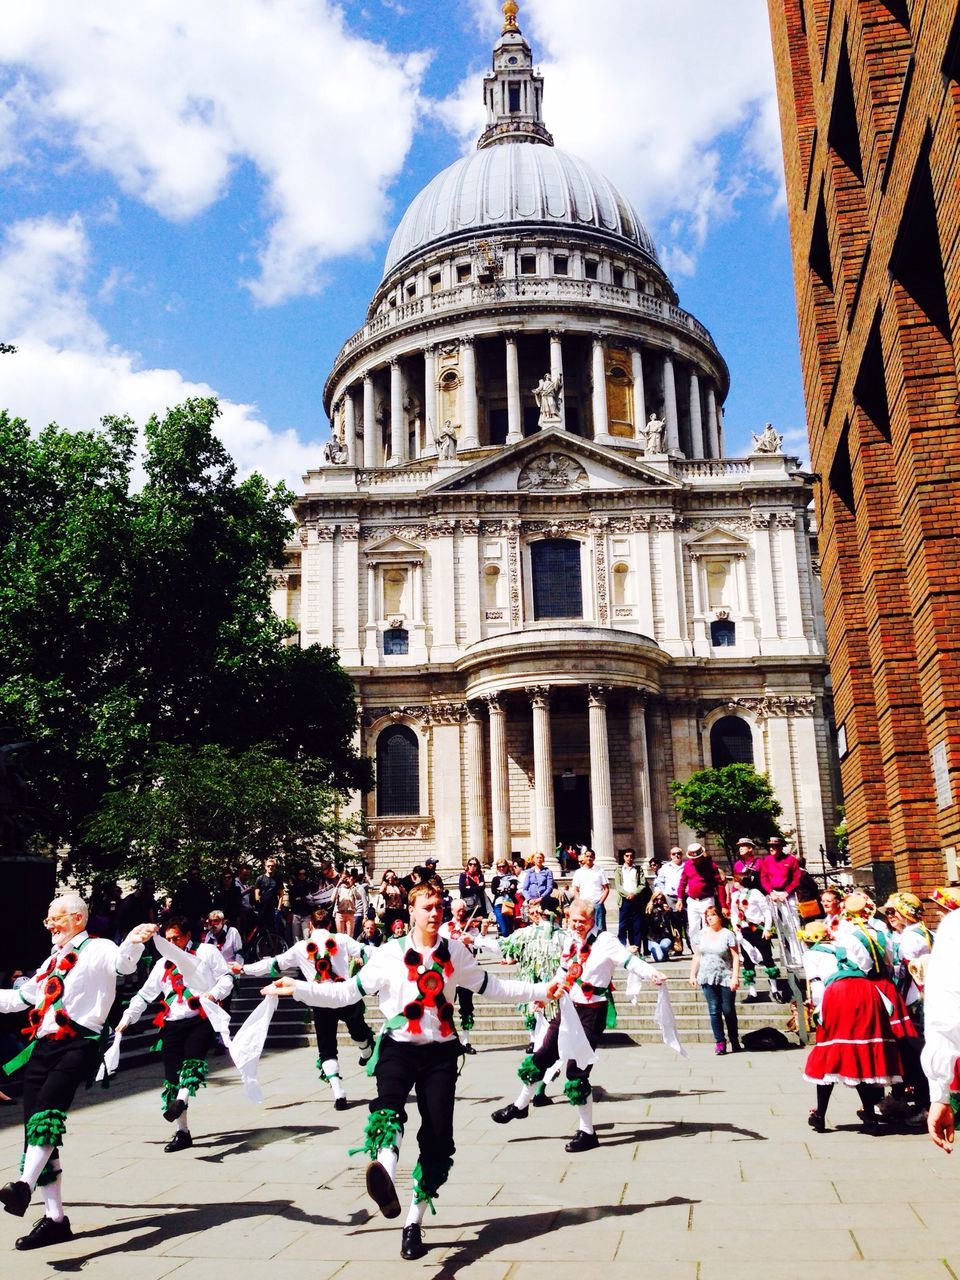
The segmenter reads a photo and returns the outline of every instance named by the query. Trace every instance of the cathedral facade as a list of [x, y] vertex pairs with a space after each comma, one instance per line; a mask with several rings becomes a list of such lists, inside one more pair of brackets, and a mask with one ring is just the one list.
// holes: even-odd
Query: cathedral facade
[[629, 845], [647, 856], [691, 835], [679, 826], [669, 784], [707, 766], [747, 760], [768, 773], [800, 849], [814, 865], [831, 846], [835, 809], [822, 612], [810, 526], [811, 482], [768, 426], [747, 458], [725, 457], [722, 406], [729, 384], [728, 370], [707, 329], [683, 309], [638, 215], [609, 181], [555, 145], [543, 122], [543, 87], [511, 0], [483, 89], [489, 119], [475, 152], [444, 170], [415, 198], [396, 230], [365, 325], [342, 346], [324, 390], [334, 435], [296, 502], [298, 535], [275, 585], [275, 607], [299, 627], [299, 643], [333, 645], [358, 686], [362, 749], [376, 761], [376, 787], [358, 802], [365, 832], [360, 844], [371, 868], [406, 867], [433, 854], [444, 866], [554, 848], [558, 840], [591, 844], [603, 860]]

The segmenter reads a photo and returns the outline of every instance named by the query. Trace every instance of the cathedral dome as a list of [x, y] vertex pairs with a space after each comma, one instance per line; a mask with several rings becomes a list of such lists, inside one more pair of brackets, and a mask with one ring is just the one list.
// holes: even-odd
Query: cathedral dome
[[558, 230], [579, 229], [603, 236], [657, 261], [653, 240], [631, 205], [612, 184], [581, 159], [541, 142], [518, 141], [485, 147], [454, 163], [435, 177], [411, 202], [390, 243], [384, 269], [384, 278], [407, 259], [461, 237], [474, 237], [488, 227], [497, 234], [517, 229]]

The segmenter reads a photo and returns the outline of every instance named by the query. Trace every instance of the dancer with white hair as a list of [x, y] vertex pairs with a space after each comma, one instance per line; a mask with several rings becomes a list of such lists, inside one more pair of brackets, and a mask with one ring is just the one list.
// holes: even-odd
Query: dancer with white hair
[[18, 1251], [40, 1248], [71, 1240], [72, 1231], [62, 1203], [60, 1148], [65, 1132], [68, 1113], [79, 1084], [93, 1080], [99, 1062], [102, 1034], [116, 995], [118, 975], [134, 974], [145, 944], [157, 926], [143, 923], [131, 931], [119, 947], [110, 940], [90, 937], [86, 931], [88, 907], [79, 894], [71, 892], [52, 900], [44, 923], [52, 940], [52, 955], [33, 977], [14, 991], [0, 991], [0, 1013], [18, 1013], [29, 1007], [27, 1031], [30, 1040], [24, 1050], [4, 1068], [9, 1074], [25, 1063], [24, 1096], [25, 1143], [19, 1178], [0, 1187], [0, 1200], [6, 1212], [22, 1218], [38, 1185], [42, 1190], [44, 1213], [28, 1234], [15, 1240]]

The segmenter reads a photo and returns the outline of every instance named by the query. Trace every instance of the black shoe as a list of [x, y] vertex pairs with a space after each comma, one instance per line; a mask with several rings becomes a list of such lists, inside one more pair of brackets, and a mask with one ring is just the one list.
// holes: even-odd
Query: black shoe
[[68, 1217], [58, 1221], [51, 1218], [43, 1217], [36, 1223], [28, 1234], [17, 1239], [15, 1243], [16, 1250], [23, 1251], [55, 1245], [73, 1239], [73, 1235]]
[[494, 1122], [500, 1124], [506, 1124], [515, 1119], [525, 1119], [528, 1115], [528, 1107], [518, 1108], [513, 1104], [509, 1104], [504, 1107], [492, 1113], [491, 1117]]
[[401, 1214], [401, 1208], [394, 1184], [389, 1174], [382, 1164], [377, 1161], [373, 1161], [367, 1166], [366, 1175], [366, 1186], [367, 1194], [374, 1200], [384, 1217], [392, 1220]]
[[361, 1050], [358, 1061], [360, 1066], [364, 1066], [369, 1062], [373, 1055], [375, 1047], [375, 1042], [371, 1039]]
[[402, 1236], [401, 1257], [406, 1260], [415, 1260], [421, 1258], [426, 1252], [423, 1242], [421, 1225], [411, 1224], [403, 1228]]
[[565, 1146], [566, 1151], [572, 1153], [577, 1153], [597, 1148], [599, 1145], [599, 1141], [595, 1133], [590, 1133], [580, 1130], [576, 1134]]
[[334, 1109], [337, 1111], [344, 1111], [348, 1109], [349, 1103], [346, 1097], [340, 1097], [335, 1100], [334, 1105]]
[[470, 1043], [466, 1043], [462, 1046], [464, 1054], [474, 1056], [477, 1052], [476, 1048]]
[[554, 1099], [544, 1092], [537, 1092], [531, 1101], [531, 1105], [536, 1108], [554, 1105]]
[[187, 1102], [180, 1099], [175, 1099], [163, 1112], [164, 1119], [170, 1123], [175, 1122], [187, 1109]]
[[188, 1131], [178, 1130], [170, 1141], [164, 1147], [165, 1152], [170, 1153], [189, 1148], [193, 1145], [192, 1137]]
[[32, 1198], [32, 1190], [27, 1182], [21, 1180], [7, 1183], [0, 1188], [0, 1201], [5, 1211], [15, 1216], [22, 1217], [24, 1216]]
[[813, 1109], [808, 1116], [808, 1125], [817, 1132], [821, 1133], [825, 1132], [826, 1126], [824, 1115]]

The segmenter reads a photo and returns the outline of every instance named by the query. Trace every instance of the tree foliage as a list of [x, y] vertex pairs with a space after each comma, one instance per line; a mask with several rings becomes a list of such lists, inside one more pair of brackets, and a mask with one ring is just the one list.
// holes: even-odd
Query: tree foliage
[[38, 839], [57, 849], [68, 845], [75, 870], [96, 869], [102, 853], [92, 835], [104, 828], [93, 820], [108, 792], [116, 814], [119, 793], [155, 786], [163, 748], [223, 747], [237, 758], [260, 746], [296, 770], [304, 786], [337, 790], [369, 786], [370, 769], [352, 746], [357, 716], [353, 685], [331, 650], [286, 644], [292, 629], [272, 612], [269, 597], [269, 569], [280, 564], [292, 526], [287, 510], [292, 494], [256, 475], [238, 482], [234, 463], [213, 430], [219, 410], [213, 399], [196, 399], [151, 419], [144, 432], [141, 487], [135, 491], [137, 435], [129, 419], [106, 418], [98, 431], [67, 432], [52, 424], [34, 438], [22, 421], [0, 412], [0, 719], [36, 744], [31, 767], [37, 789]]
[[767, 775], [758, 773], [752, 765], [737, 763], [715, 769], [711, 768], [696, 772], [685, 782], [675, 781], [672, 785], [676, 808], [682, 821], [701, 837], [714, 835], [732, 860], [737, 840], [745, 836], [761, 843], [781, 832], [777, 821], [783, 810], [775, 796]]

